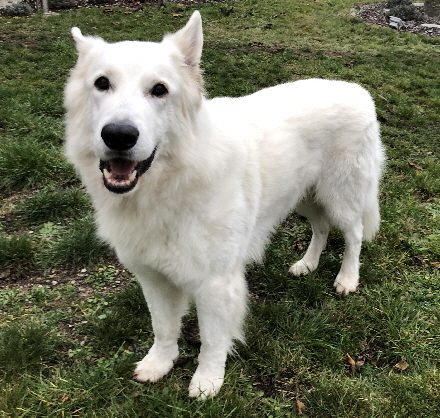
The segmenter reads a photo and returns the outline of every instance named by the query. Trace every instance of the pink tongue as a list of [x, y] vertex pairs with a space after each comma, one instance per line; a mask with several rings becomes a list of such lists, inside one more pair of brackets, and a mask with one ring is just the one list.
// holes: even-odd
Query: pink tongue
[[109, 161], [110, 169], [113, 177], [117, 177], [128, 178], [129, 176], [133, 171], [136, 165], [136, 162], [125, 159], [113, 159]]

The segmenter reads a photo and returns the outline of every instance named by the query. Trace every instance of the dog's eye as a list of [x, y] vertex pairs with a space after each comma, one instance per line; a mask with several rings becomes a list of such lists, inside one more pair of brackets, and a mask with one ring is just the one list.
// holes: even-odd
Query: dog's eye
[[167, 94], [168, 92], [168, 91], [165, 85], [161, 83], [157, 83], [153, 88], [152, 87], [151, 94], [156, 97], [161, 97]]
[[97, 89], [101, 91], [104, 91], [109, 90], [110, 86], [110, 82], [109, 79], [103, 76], [100, 77], [96, 79], [94, 84]]

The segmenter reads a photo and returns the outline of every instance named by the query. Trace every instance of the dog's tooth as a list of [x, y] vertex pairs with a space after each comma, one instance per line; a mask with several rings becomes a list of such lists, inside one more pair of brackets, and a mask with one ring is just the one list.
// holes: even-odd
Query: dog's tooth
[[137, 170], [135, 170], [130, 174], [129, 179], [130, 183], [131, 182], [135, 180], [137, 174]]
[[103, 172], [104, 176], [106, 179], [110, 179], [112, 175], [111, 174], [108, 170], [104, 168]]

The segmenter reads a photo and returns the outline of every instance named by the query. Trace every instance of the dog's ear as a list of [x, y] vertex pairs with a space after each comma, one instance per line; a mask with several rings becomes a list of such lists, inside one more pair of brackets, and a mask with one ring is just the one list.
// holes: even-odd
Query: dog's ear
[[203, 45], [203, 41], [202, 20], [199, 11], [195, 11], [185, 26], [174, 34], [169, 35], [164, 38], [165, 41], [172, 41], [179, 49], [183, 54], [186, 64], [190, 66], [198, 66], [201, 58]]
[[72, 27], [71, 32], [71, 34], [75, 42], [75, 44], [76, 48], [79, 54], [84, 53], [91, 49], [92, 46], [97, 42], [103, 42], [102, 39], [93, 37], [85, 36], [83, 35], [78, 27]]

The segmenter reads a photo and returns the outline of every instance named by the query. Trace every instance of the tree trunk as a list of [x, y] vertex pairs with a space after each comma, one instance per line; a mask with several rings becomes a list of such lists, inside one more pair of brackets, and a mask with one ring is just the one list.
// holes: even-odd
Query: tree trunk
[[424, 6], [426, 14], [431, 17], [436, 17], [440, 16], [440, 0], [425, 0]]

